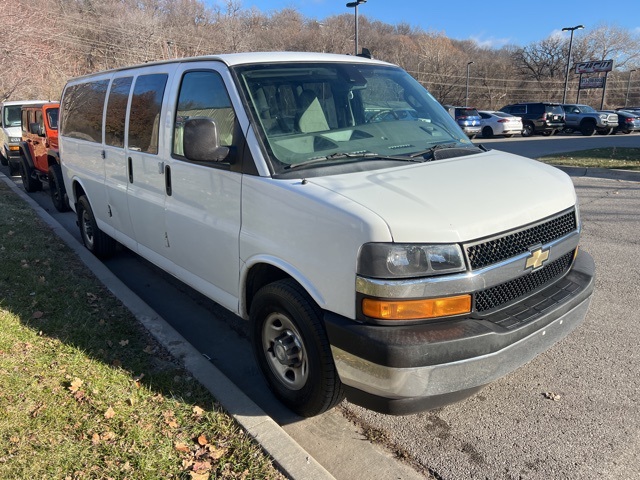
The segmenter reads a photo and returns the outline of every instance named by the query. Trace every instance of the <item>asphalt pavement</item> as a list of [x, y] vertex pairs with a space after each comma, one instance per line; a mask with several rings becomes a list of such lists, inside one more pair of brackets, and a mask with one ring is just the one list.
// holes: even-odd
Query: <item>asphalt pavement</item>
[[[638, 332], [633, 322], [640, 319], [635, 307], [640, 287], [640, 260], [635, 260], [640, 193], [637, 174], [583, 169], [565, 169], [571, 173], [578, 192], [584, 226], [582, 245], [595, 257], [598, 275], [596, 291], [587, 320], [575, 333], [528, 365], [488, 387], [469, 400], [439, 410], [406, 417], [383, 416], [349, 404], [312, 419], [302, 419], [291, 414], [270, 395], [253, 362], [246, 336], [246, 323], [177, 282], [126, 250], [104, 264], [97, 260], [80, 245], [74, 215], [55, 212], [45, 191], [29, 195], [5, 177], [1, 178], [25, 198], [81, 258], [134, 313], [211, 391], [292, 478], [342, 478], [351, 480], [377, 478], [438, 478], [447, 480], [473, 478], [509, 478], [632, 479], [640, 470], [640, 416], [636, 383]], [[551, 148], [548, 143], [560, 143], [552, 153], [581, 149], [563, 139], [535, 137], [533, 141], [491, 140], [491, 147], [534, 157]], [[640, 147], [640, 136], [614, 136], [619, 140]], [[125, 287], [117, 277], [123, 278], [131, 287]]]

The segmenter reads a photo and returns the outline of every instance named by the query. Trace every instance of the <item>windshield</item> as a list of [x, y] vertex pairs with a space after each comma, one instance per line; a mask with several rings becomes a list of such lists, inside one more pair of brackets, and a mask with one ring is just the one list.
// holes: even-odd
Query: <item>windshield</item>
[[237, 67], [236, 72], [269, 155], [273, 174], [278, 174], [309, 165], [315, 169], [340, 163], [359, 170], [389, 167], [388, 161], [412, 160], [434, 146], [445, 144], [449, 147], [474, 147], [471, 142], [440, 104], [415, 80], [401, 68], [367, 64], [329, 63], [295, 64], [256, 65]]
[[589, 106], [585, 105], [579, 105], [579, 107], [583, 113], [597, 113], [595, 109]]
[[3, 123], [5, 127], [15, 127], [21, 125], [21, 105], [15, 105], [13, 106], [5, 106], [4, 111], [4, 116]]

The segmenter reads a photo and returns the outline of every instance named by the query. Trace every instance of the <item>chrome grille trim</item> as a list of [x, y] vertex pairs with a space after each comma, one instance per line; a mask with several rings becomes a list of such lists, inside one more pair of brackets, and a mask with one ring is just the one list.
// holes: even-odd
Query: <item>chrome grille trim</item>
[[547, 244], [578, 230], [578, 222], [576, 212], [573, 208], [559, 214], [532, 225], [513, 231], [507, 232], [495, 237], [487, 238], [476, 242], [464, 244], [464, 250], [471, 270], [477, 270], [527, 252], [533, 246]]

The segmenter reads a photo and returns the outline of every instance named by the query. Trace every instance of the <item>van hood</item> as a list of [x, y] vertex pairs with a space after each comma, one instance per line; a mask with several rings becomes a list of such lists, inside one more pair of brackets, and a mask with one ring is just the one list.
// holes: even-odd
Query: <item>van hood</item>
[[6, 131], [7, 136], [11, 137], [20, 138], [22, 134], [22, 131], [20, 126], [16, 126], [14, 127], [9, 127], [5, 128], [5, 133]]
[[387, 224], [393, 242], [467, 242], [525, 225], [556, 213], [575, 205], [576, 197], [571, 179], [563, 171], [537, 161], [498, 151], [490, 151], [475, 155], [411, 165], [405, 167], [324, 177], [315, 177], [307, 180], [342, 196], [374, 212]]

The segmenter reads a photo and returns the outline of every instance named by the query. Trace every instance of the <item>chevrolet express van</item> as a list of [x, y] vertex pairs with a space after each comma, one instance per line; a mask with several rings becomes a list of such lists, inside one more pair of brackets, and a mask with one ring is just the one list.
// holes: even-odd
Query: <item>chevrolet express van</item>
[[303, 417], [319, 414], [346, 399], [383, 413], [408, 414], [460, 400], [524, 364], [568, 334], [585, 318], [595, 281], [592, 257], [578, 248], [582, 225], [571, 179], [556, 168], [528, 159], [475, 146], [441, 105], [420, 84], [398, 66], [354, 56], [304, 53], [245, 53], [182, 59], [113, 70], [73, 79], [65, 87], [61, 103], [60, 150], [64, 182], [85, 246], [100, 258], [113, 254], [117, 241], [250, 322], [255, 359], [274, 394]]

